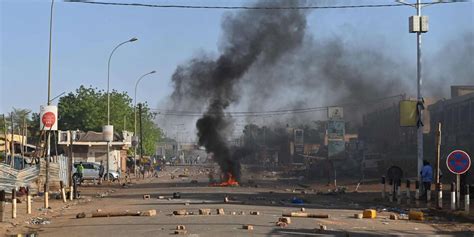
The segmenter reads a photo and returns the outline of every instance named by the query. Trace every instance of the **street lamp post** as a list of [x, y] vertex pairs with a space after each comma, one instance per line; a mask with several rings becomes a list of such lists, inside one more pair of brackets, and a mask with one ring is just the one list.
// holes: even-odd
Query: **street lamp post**
[[444, 2], [439, 0], [433, 2], [427, 3], [421, 3], [421, 0], [416, 0], [416, 3], [413, 4], [407, 3], [403, 0], [398, 0], [396, 1], [405, 5], [410, 6], [415, 8], [417, 13], [415, 16], [410, 17], [409, 32], [417, 34], [417, 110], [418, 114], [417, 131], [417, 170], [418, 180], [421, 180], [420, 173], [423, 163], [423, 115], [424, 103], [422, 94], [421, 90], [422, 84], [422, 53], [421, 49], [422, 39], [422, 33], [428, 32], [428, 17], [421, 15], [421, 9], [424, 7]]
[[[132, 39], [123, 42], [117, 45], [112, 51], [109, 57], [108, 62], [107, 81], [107, 125], [110, 126], [110, 94], [109, 90], [110, 86], [110, 64], [112, 56], [116, 50], [118, 48], [122, 45], [127, 43], [136, 41], [138, 39], [136, 38], [130, 38]], [[107, 164], [106, 168], [107, 170], [106, 175], [106, 179], [109, 180], [109, 175], [110, 169], [109, 171], [110, 151], [110, 139], [107, 139]], [[113, 132], [112, 134], [112, 141], [113, 139]]]
[[[47, 101], [47, 105], [51, 104], [51, 75], [52, 53], [52, 34], [53, 20], [54, 0], [51, 1], [50, 12], [50, 18], [49, 47], [48, 76]], [[47, 131], [47, 152], [46, 159], [45, 180], [44, 191], [45, 195], [44, 202], [44, 207], [47, 208], [49, 207], [48, 197], [49, 187], [49, 181], [50, 153], [50, 146], [51, 140], [50, 131]]]
[[[154, 70], [152, 71], [141, 76], [140, 76], [135, 85], [134, 98], [134, 136], [137, 137], [137, 114], [136, 109], [137, 101], [136, 97], [137, 93], [137, 88], [139, 83], [145, 76], [156, 73], [156, 71]], [[137, 145], [134, 145], [134, 153], [135, 173], [136, 175], [137, 169], [137, 161], [136, 157], [137, 153]], [[138, 142], [138, 139], [134, 139], [137, 140]]]

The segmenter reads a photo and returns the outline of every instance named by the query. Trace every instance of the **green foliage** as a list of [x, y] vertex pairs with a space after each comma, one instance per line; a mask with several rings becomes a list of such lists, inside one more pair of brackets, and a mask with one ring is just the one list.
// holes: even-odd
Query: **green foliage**
[[[13, 128], [15, 133], [18, 133], [19, 130], [23, 129], [25, 123], [29, 124], [27, 123], [31, 122], [31, 120], [30, 116], [31, 110], [26, 109], [14, 108], [13, 108], [11, 112], [2, 116], [0, 122], [0, 130], [3, 134], [6, 126], [9, 131], [8, 130], [9, 133], [11, 129], [12, 119], [13, 117]], [[4, 122], [5, 120], [6, 124]]]
[[[81, 86], [74, 92], [72, 92], [60, 98], [58, 105], [59, 123], [58, 125], [60, 130], [69, 130], [96, 131], [102, 131], [102, 127], [107, 124], [107, 93], [101, 90], [94, 88]], [[118, 92], [114, 90], [110, 95], [110, 124], [114, 126], [114, 131], [120, 133], [124, 130], [130, 131], [134, 131], [134, 110], [131, 97], [125, 92]], [[161, 138], [161, 131], [153, 121], [154, 117], [146, 105], [144, 105], [143, 114], [144, 148], [144, 155], [150, 155], [154, 154], [156, 144]], [[137, 123], [137, 133], [139, 132], [138, 121]]]
[[[156, 145], [157, 141], [160, 141], [162, 136], [161, 129], [153, 122], [155, 118], [156, 115], [153, 113], [151, 113], [147, 105], [148, 104], [143, 104], [142, 111], [142, 115], [143, 137], [143, 144], [144, 154], [147, 155], [151, 155], [155, 154]], [[137, 121], [137, 133], [139, 133], [139, 125]], [[139, 119], [138, 116], [137, 114], [137, 119]]]

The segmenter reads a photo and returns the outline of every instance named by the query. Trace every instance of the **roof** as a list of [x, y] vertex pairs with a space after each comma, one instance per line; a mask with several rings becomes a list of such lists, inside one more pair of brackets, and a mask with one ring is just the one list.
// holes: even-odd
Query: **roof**
[[429, 106], [427, 107], [430, 109], [435, 109], [439, 106], [446, 105], [451, 105], [456, 104], [460, 102], [465, 101], [472, 99], [474, 99], [474, 93], [471, 93], [449, 99], [445, 99], [441, 100], [436, 103]]
[[104, 141], [104, 140], [102, 132], [99, 132], [89, 131], [82, 135], [78, 141], [83, 142], [97, 142]]
[[[103, 142], [104, 140], [103, 133], [101, 132], [88, 131], [83, 135], [81, 135], [79, 140], [77, 141], [80, 142]], [[122, 141], [123, 139], [124, 138], [117, 133], [114, 133], [114, 137], [113, 141]]]

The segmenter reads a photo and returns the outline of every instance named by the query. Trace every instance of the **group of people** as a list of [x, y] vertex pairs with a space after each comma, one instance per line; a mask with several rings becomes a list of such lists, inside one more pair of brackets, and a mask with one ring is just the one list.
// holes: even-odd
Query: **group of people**
[[[83, 180], [84, 170], [83, 162], [81, 162], [77, 165], [76, 169], [76, 173], [78, 178], [79, 185], [81, 184]], [[99, 167], [99, 183], [101, 183], [104, 178], [105, 169], [103, 165], [103, 163], [101, 160]]]

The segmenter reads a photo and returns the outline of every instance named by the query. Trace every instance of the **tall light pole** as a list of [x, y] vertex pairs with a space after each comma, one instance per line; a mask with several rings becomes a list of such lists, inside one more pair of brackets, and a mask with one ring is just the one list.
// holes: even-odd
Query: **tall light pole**
[[50, 105], [51, 103], [51, 73], [52, 51], [52, 34], [53, 16], [54, 0], [51, 1], [50, 19], [50, 23], [49, 42], [49, 54], [48, 73], [48, 87], [47, 92], [48, 90], [47, 101], [47, 105]]
[[135, 38], [130, 38], [132, 39], [123, 42], [117, 45], [112, 51], [109, 57], [108, 62], [107, 82], [107, 125], [110, 125], [110, 95], [109, 91], [110, 85], [110, 65], [111, 59], [114, 53], [117, 49], [118, 48], [124, 44], [131, 42], [137, 41], [139, 39]]
[[[137, 38], [130, 38], [132, 39], [123, 42], [117, 45], [112, 51], [109, 57], [108, 61], [107, 82], [107, 127], [111, 129], [110, 122], [110, 94], [109, 90], [110, 86], [110, 65], [111, 59], [115, 51], [121, 46], [127, 43], [137, 41]], [[109, 137], [111, 136], [111, 138], [106, 138], [107, 140], [107, 164], [106, 168], [107, 170], [106, 177], [108, 181], [109, 179], [109, 175], [110, 169], [109, 171], [110, 151], [110, 142], [113, 141], [113, 127], [110, 135], [109, 133]]]
[[[134, 137], [135, 137], [132, 142], [137, 141], [138, 141], [137, 136], [137, 118], [136, 109], [137, 101], [136, 97], [137, 93], [137, 88], [139, 83], [145, 76], [156, 73], [156, 71], [154, 70], [152, 71], [141, 76], [140, 76], [135, 85], [134, 98]], [[135, 173], [136, 175], [137, 161], [136, 157], [137, 151], [137, 145], [134, 145], [134, 153]]]
[[[52, 53], [52, 34], [53, 20], [54, 0], [51, 1], [50, 12], [50, 19], [49, 46], [49, 50], [48, 73], [47, 104], [48, 106], [51, 105], [51, 75]], [[50, 156], [50, 144], [51, 140], [50, 131], [47, 131], [47, 152], [46, 163], [45, 176], [44, 194], [45, 192], [44, 199], [44, 207], [47, 208], [49, 207], [48, 195], [49, 189], [49, 178]]]
[[422, 82], [422, 53], [421, 49], [422, 39], [422, 33], [428, 32], [428, 16], [421, 16], [421, 9], [424, 7], [435, 4], [442, 3], [442, 1], [438, 0], [433, 2], [427, 3], [422, 3], [418, 0], [413, 4], [407, 3], [402, 0], [398, 0], [397, 2], [416, 8], [417, 15], [409, 17], [409, 33], [417, 33], [417, 103], [418, 120], [417, 125], [417, 172], [418, 180], [421, 180], [420, 172], [422, 168], [423, 164], [423, 114], [424, 104], [423, 97], [421, 92]]

